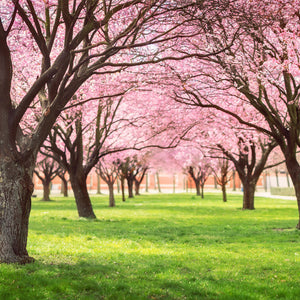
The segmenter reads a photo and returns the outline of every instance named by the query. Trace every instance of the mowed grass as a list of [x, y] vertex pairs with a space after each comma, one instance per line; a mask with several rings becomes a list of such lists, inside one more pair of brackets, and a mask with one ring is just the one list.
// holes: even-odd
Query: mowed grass
[[13, 265], [0, 265], [0, 299], [169, 299], [300, 299], [300, 232], [295, 228], [298, 219], [296, 201], [262, 198], [256, 197], [256, 211], [241, 211], [242, 199], [240, 195], [229, 195], [227, 204], [222, 202], [221, 194], [208, 194], [202, 199], [191, 194], [158, 194], [135, 197], [123, 203], [117, 196], [117, 208], [108, 208], [108, 196], [92, 196], [93, 206], [98, 219], [93, 221], [78, 218], [74, 199], [59, 197], [48, 203], [33, 200], [28, 245], [29, 254], [36, 258], [36, 262], [25, 266]]

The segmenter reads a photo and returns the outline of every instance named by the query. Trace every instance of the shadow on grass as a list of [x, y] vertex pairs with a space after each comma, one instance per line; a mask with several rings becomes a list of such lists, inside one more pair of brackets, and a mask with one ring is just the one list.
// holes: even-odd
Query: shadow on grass
[[55, 199], [55, 203], [33, 203], [33, 211], [30, 221], [29, 245], [31, 253], [37, 260], [36, 264], [23, 266], [1, 266], [0, 287], [0, 299], [139, 299], [291, 299], [298, 299], [300, 295], [298, 272], [300, 266], [296, 255], [299, 249], [300, 233], [295, 230], [272, 230], [276, 228], [291, 228], [295, 222], [294, 216], [297, 212], [290, 202], [279, 207], [273, 207], [269, 200], [259, 199], [261, 207], [254, 211], [243, 211], [238, 208], [241, 203], [240, 196], [224, 204], [212, 194], [206, 199], [191, 199], [191, 195], [161, 195], [153, 197], [144, 196], [122, 203], [119, 198], [116, 208], [109, 208], [107, 196], [91, 197], [98, 220], [78, 219], [74, 198]]
[[1, 278], [0, 298], [8, 300], [13, 299], [114, 299], [141, 299], [250, 299], [258, 299], [258, 294], [263, 299], [279, 299], [288, 296], [285, 283], [279, 283], [273, 288], [265, 282], [248, 282], [244, 275], [238, 276], [224, 273], [222, 277], [217, 273], [206, 263], [195, 268], [182, 265], [182, 261], [177, 262], [167, 257], [154, 255], [143, 257], [129, 256], [127, 255], [117, 262], [112, 260], [101, 263], [90, 261], [80, 261], [76, 263], [44, 263], [38, 260], [35, 264], [23, 266], [4, 266], [1, 271], [6, 276]]

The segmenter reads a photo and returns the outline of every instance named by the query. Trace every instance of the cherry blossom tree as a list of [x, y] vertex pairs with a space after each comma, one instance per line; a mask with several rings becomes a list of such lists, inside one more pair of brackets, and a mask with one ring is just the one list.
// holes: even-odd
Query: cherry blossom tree
[[[104, 74], [119, 71], [126, 67], [138, 64], [154, 63], [168, 58], [168, 53], [158, 56], [165, 43], [170, 47], [172, 39], [178, 37], [175, 44], [185, 37], [199, 35], [198, 31], [192, 30], [187, 26], [188, 20], [177, 13], [176, 8], [189, 6], [189, 2], [181, 4], [177, 1], [149, 0], [107, 1], [86, 0], [74, 1], [51, 0], [47, 1], [25, 0], [1, 1], [0, 40], [0, 110], [1, 114], [0, 135], [1, 152], [0, 167], [1, 180], [0, 187], [0, 204], [3, 209], [0, 225], [1, 229], [0, 240], [0, 261], [10, 263], [15, 262], [24, 263], [32, 261], [26, 249], [31, 201], [30, 197], [33, 191], [32, 176], [38, 151], [63, 109], [81, 86], [95, 74]], [[22, 125], [30, 124], [31, 131]], [[200, 55], [208, 55], [205, 51]], [[158, 46], [148, 47], [153, 44]]]
[[[231, 36], [234, 28], [241, 28], [233, 46], [221, 53], [193, 64], [195, 73], [191, 72], [189, 77], [181, 77], [182, 87], [186, 89], [185, 96], [180, 99], [189, 104], [218, 110], [227, 113], [241, 123], [265, 134], [275, 141], [279, 146], [286, 159], [286, 165], [294, 185], [300, 218], [300, 167], [296, 157], [296, 153], [299, 146], [299, 111], [299, 5], [298, 1], [233, 1], [227, 3], [231, 14], [231, 20], [218, 20], [220, 25], [216, 31], [214, 25], [207, 26], [206, 40], [212, 41], [214, 50], [222, 48], [227, 44], [228, 36]], [[253, 118], [249, 117], [251, 113], [258, 115]], [[198, 26], [203, 26], [202, 19]], [[300, 228], [300, 221], [296, 227]]]
[[66, 112], [58, 123], [53, 128], [49, 136], [49, 142], [44, 144], [43, 148], [52, 153], [54, 159], [68, 172], [77, 207], [78, 213], [80, 217], [95, 218], [86, 183], [87, 177], [91, 170], [98, 162], [101, 156], [105, 155], [111, 151], [113, 152], [124, 147], [120, 144], [116, 146], [113, 140], [108, 141], [111, 136], [117, 129], [118, 123], [115, 118], [117, 110], [122, 100], [122, 96], [114, 101], [110, 98], [102, 100], [90, 102], [85, 104], [70, 117], [70, 113]]
[[140, 186], [142, 182], [145, 177], [146, 173], [149, 169], [149, 165], [144, 162], [140, 161], [141, 162], [138, 162], [134, 173], [134, 177], [135, 191], [135, 195], [140, 195]]
[[272, 142], [262, 142], [256, 143], [252, 140], [245, 140], [241, 135], [238, 140], [238, 153], [236, 154], [227, 150], [220, 144], [217, 145], [217, 147], [222, 153], [225, 156], [233, 163], [238, 173], [240, 178], [243, 185], [243, 209], [254, 209], [254, 197], [256, 184], [262, 173], [266, 168], [266, 163], [269, 156], [272, 150], [276, 147], [276, 143]]
[[41, 155], [38, 159], [34, 172], [38, 178], [42, 181], [43, 187], [43, 197], [40, 201], [50, 201], [50, 186], [52, 181], [58, 174], [60, 170], [60, 167], [56, 161], [51, 158], [44, 156]]
[[119, 158], [117, 162], [119, 171], [121, 184], [122, 188], [122, 197], [123, 201], [125, 200], [124, 187], [124, 180], [128, 181], [127, 182], [128, 192], [128, 198], [134, 198], [133, 188], [134, 184], [134, 173], [136, 166], [136, 157], [132, 157], [128, 156], [122, 159]]
[[[223, 158], [219, 158], [217, 163], [215, 167], [212, 168], [212, 171], [214, 174], [217, 184], [221, 186], [223, 201], [223, 202], [227, 202], [227, 199], [226, 186], [230, 181], [232, 177], [232, 175], [229, 160], [224, 157]], [[230, 174], [231, 172], [231, 176]]]
[[201, 198], [204, 198], [204, 185], [210, 174], [211, 170], [211, 168], [209, 164], [202, 164], [202, 162], [201, 162], [196, 165], [191, 165], [187, 168], [186, 172], [190, 175], [194, 182], [196, 187], [196, 195], [199, 196], [201, 195]]
[[180, 166], [182, 171], [191, 178], [195, 185], [196, 189], [196, 195], [204, 198], [204, 185], [206, 181], [211, 173], [212, 169], [211, 159], [206, 158], [203, 152], [200, 147], [197, 147], [197, 144], [194, 139], [193, 141], [187, 141], [178, 146], [173, 152], [173, 156], [177, 162], [174, 164], [174, 168]]
[[117, 156], [115, 155], [107, 155], [104, 157], [102, 157], [96, 166], [96, 171], [99, 176], [105, 181], [108, 186], [109, 190], [109, 206], [114, 208], [115, 204], [114, 189], [114, 184], [116, 181], [118, 177], [118, 171], [119, 171], [117, 163]]

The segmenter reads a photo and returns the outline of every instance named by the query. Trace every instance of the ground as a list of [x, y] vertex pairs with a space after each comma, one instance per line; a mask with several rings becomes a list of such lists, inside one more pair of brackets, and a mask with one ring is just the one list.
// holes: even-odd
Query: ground
[[0, 280], [0, 299], [235, 299], [300, 299], [300, 233], [295, 228], [297, 221], [297, 207], [295, 201], [291, 200], [256, 197], [256, 211], [242, 211], [241, 195], [235, 194], [228, 195], [228, 203], [223, 203], [219, 193], [208, 193], [204, 200], [189, 193], [187, 194], [159, 194], [142, 196], [127, 200], [124, 204], [117, 196], [117, 208], [108, 208], [108, 196], [93, 196], [92, 200], [98, 219], [94, 221], [77, 218], [74, 198], [53, 197], [55, 201], [48, 203], [40, 202], [38, 197], [33, 199], [28, 246], [29, 253], [36, 258], [36, 262], [25, 266], [11, 265], [2, 265]]

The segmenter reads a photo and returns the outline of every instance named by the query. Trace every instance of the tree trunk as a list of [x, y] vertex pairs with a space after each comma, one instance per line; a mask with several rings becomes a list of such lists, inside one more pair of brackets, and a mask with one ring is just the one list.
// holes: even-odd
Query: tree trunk
[[68, 184], [67, 179], [63, 178], [61, 178], [61, 185], [62, 189], [61, 187], [61, 193], [65, 196], [63, 197], [68, 197]]
[[114, 189], [114, 184], [112, 183], [108, 183], [109, 193], [109, 207], [115, 207]]
[[298, 229], [300, 229], [300, 182], [298, 178], [296, 185], [294, 182], [294, 187], [297, 200], [298, 208], [298, 212], [299, 216], [298, 223], [296, 227]]
[[205, 183], [201, 184], [201, 198], [204, 199], [204, 184]]
[[125, 183], [125, 179], [122, 175], [120, 178], [121, 184], [122, 197], [122, 201], [125, 202], [125, 185], [124, 187]]
[[128, 192], [128, 198], [134, 198], [133, 191], [133, 179], [129, 178], [127, 178]]
[[8, 157], [3, 157], [5, 158], [0, 160], [0, 262], [5, 263], [21, 263], [21, 264], [33, 262], [33, 258], [29, 257], [26, 247], [27, 246], [28, 228], [29, 218], [31, 207], [31, 196], [33, 191], [32, 174], [34, 166], [33, 162], [29, 166], [25, 166], [20, 162], [11, 161]]
[[135, 179], [134, 181], [135, 185], [135, 195], [140, 195], [140, 191], [139, 193], [140, 187], [140, 182], [139, 181]]
[[248, 182], [243, 182], [243, 209], [248, 210], [254, 210], [254, 196], [255, 194], [256, 180]]
[[298, 229], [300, 229], [300, 167], [298, 162], [297, 161], [296, 157], [291, 157], [285, 156], [286, 160], [286, 166], [294, 186], [295, 193], [297, 201], [298, 207], [298, 213], [299, 217], [297, 226], [295, 227]]
[[198, 181], [193, 181], [195, 182], [196, 190], [196, 194], [197, 196], [201, 196], [200, 182]]
[[222, 184], [221, 189], [222, 187], [222, 190], [223, 202], [227, 202], [226, 186], [226, 184]]
[[51, 179], [50, 181], [48, 180], [44, 180], [43, 183], [43, 199], [42, 197], [41, 201], [50, 201], [50, 191]]
[[79, 217], [89, 218], [93, 219], [96, 218], [95, 214], [94, 214], [90, 198], [88, 192], [86, 181], [86, 177], [82, 175], [83, 176], [81, 176], [77, 174], [72, 174], [72, 172], [69, 172], [71, 184], [73, 190], [76, 203]]

